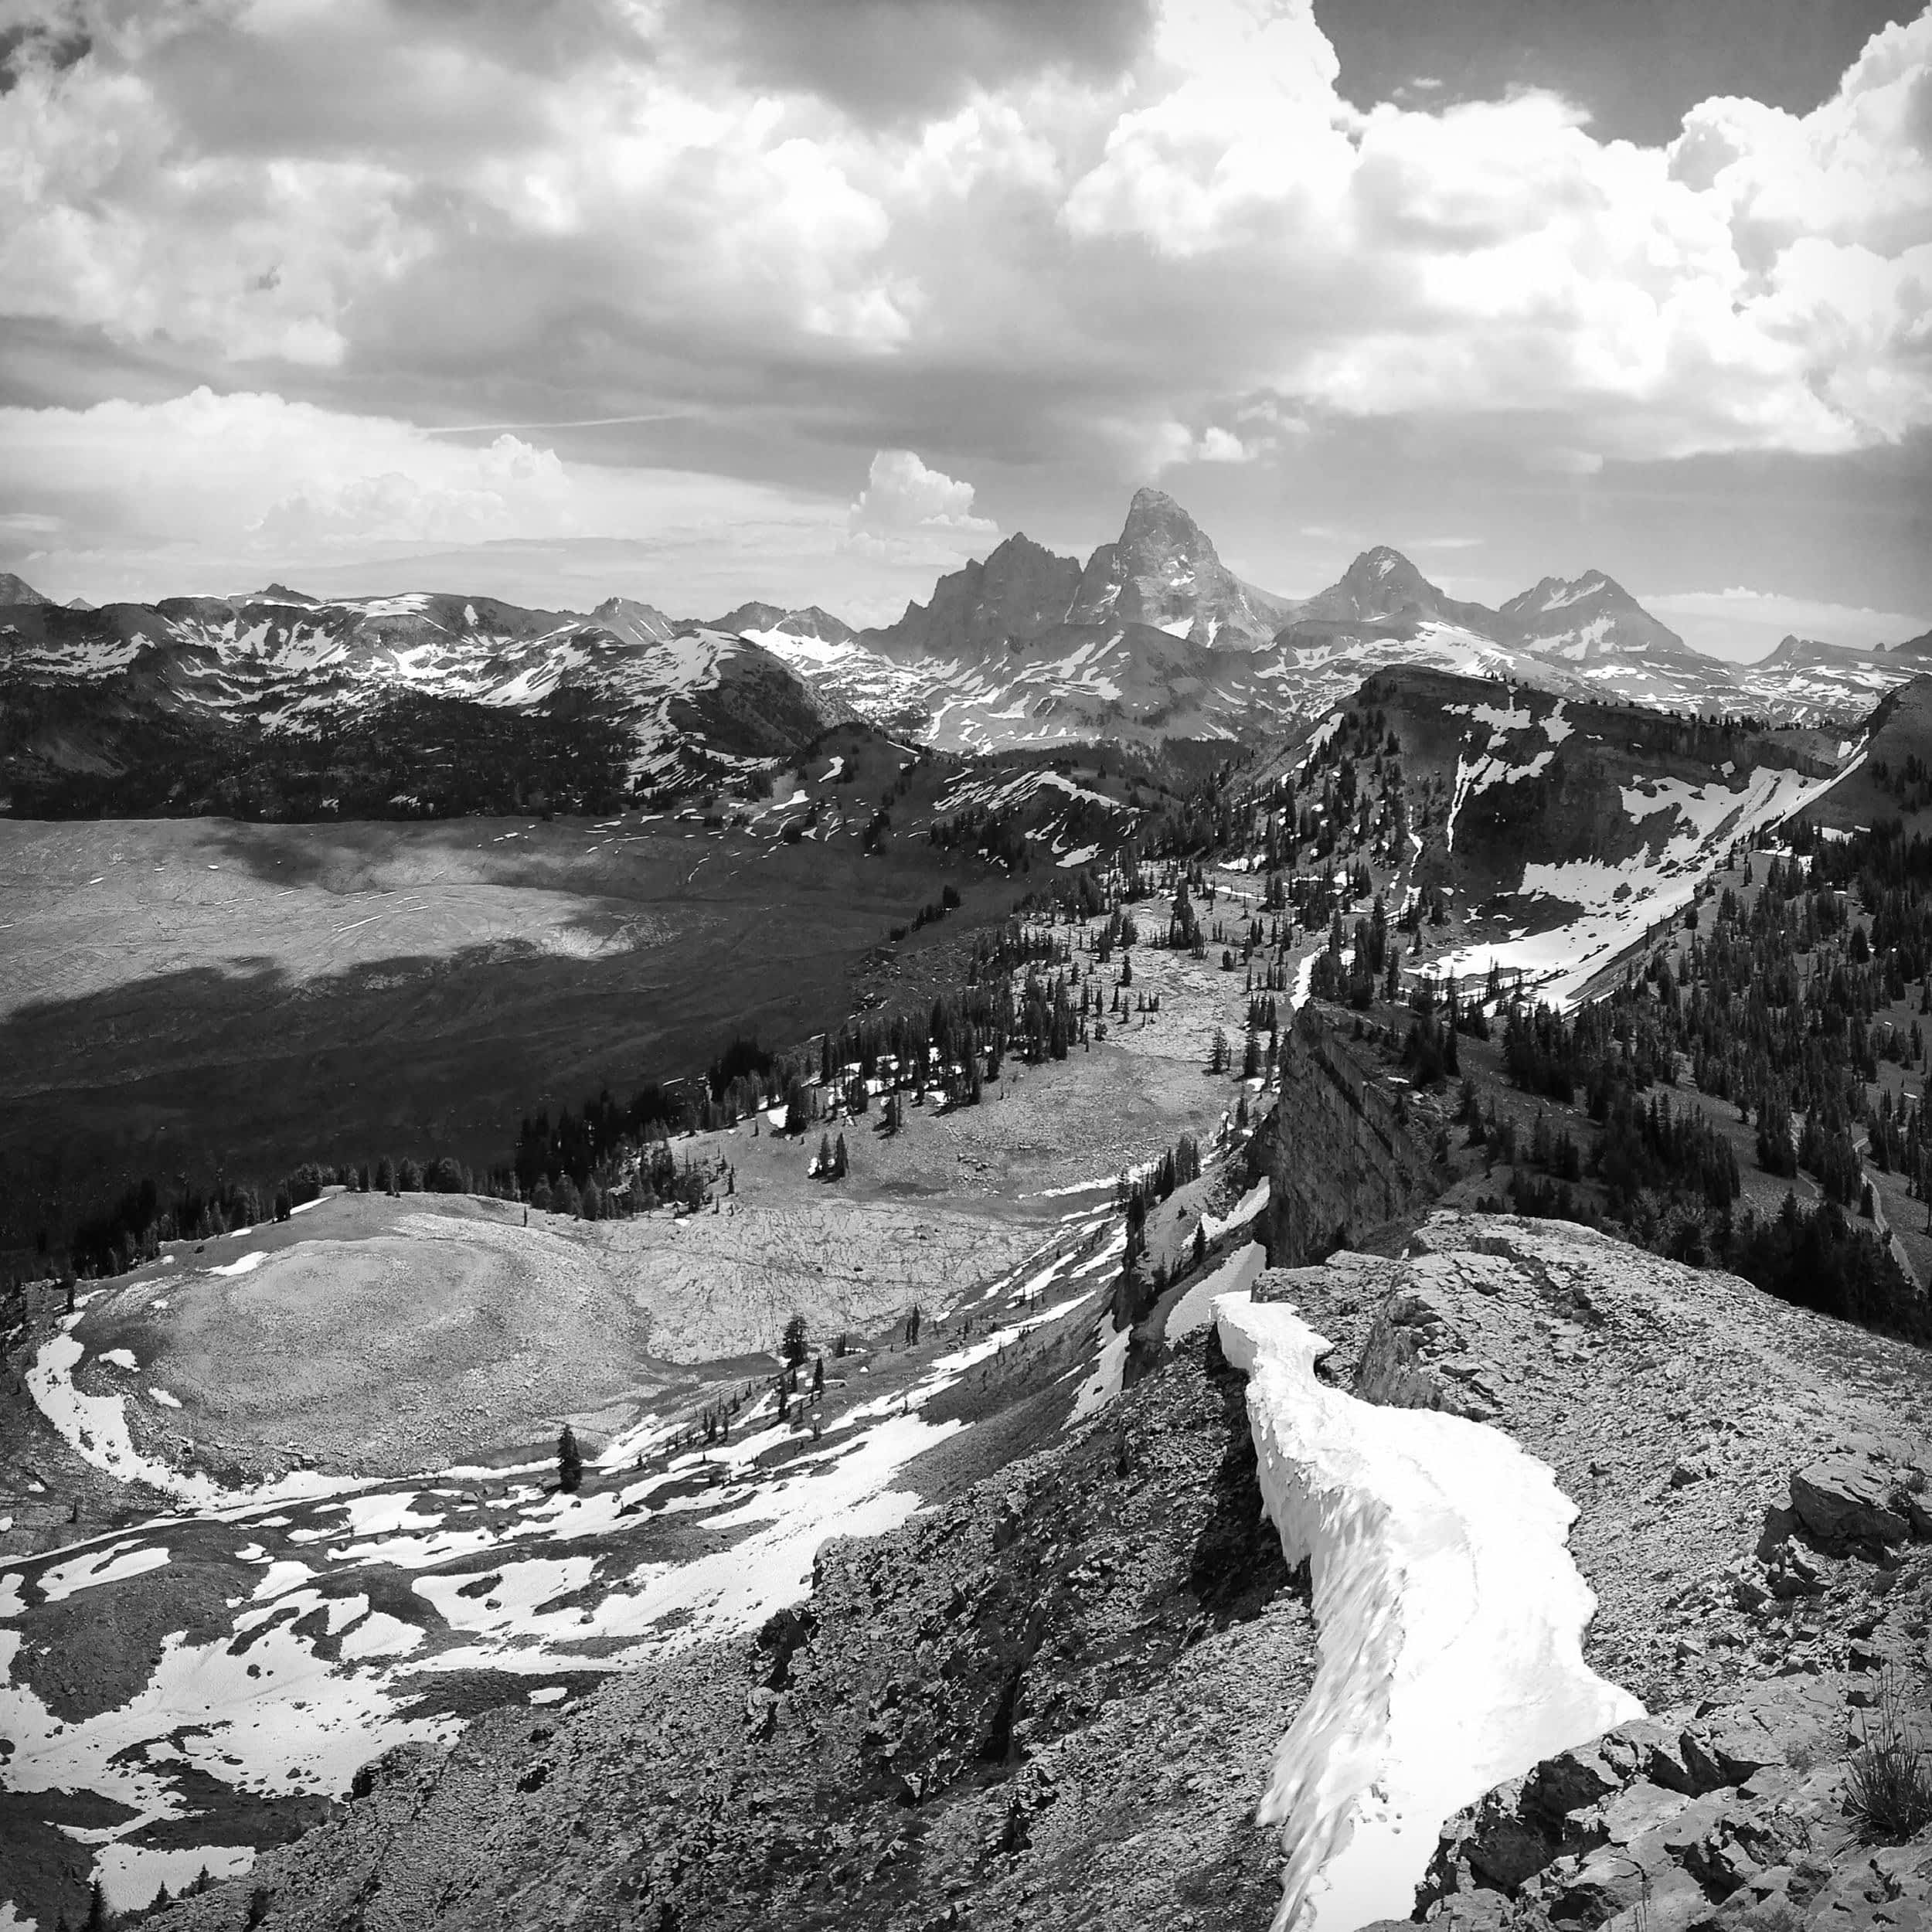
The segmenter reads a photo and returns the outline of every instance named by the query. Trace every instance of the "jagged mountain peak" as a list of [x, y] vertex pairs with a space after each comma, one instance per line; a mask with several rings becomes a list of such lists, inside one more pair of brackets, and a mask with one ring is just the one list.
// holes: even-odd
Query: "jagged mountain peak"
[[1856, 664], [1867, 661], [1872, 655], [1855, 646], [1841, 645], [1787, 633], [1774, 648], [1758, 661], [1755, 668], [1761, 670], [1803, 668]]
[[1201, 547], [1210, 556], [1216, 554], [1211, 541], [1189, 512], [1174, 498], [1152, 486], [1143, 486], [1134, 492], [1118, 542], [1122, 549], [1152, 540], [1189, 548]]
[[1209, 536], [1179, 502], [1157, 488], [1145, 485], [1134, 492], [1119, 539], [1097, 548], [1085, 567], [1067, 618], [1077, 624], [1138, 623], [1205, 645], [1233, 644], [1251, 649], [1266, 645], [1287, 607], [1285, 602], [1243, 582], [1225, 566]]
[[742, 604], [713, 622], [710, 628], [766, 641], [776, 634], [831, 645], [849, 645], [856, 639], [859, 633], [845, 621], [816, 604], [797, 609], [757, 600]]
[[240, 601], [276, 604], [312, 608], [319, 606], [324, 600], [310, 594], [298, 591], [276, 580], [259, 591], [250, 594]]
[[1563, 660], [1594, 663], [1608, 658], [1696, 657], [1679, 635], [1653, 616], [1613, 577], [1594, 567], [1572, 580], [1549, 576], [1500, 607], [1498, 636], [1507, 643], [1524, 644]]
[[1621, 585], [1602, 570], [1593, 569], [1572, 580], [1550, 575], [1499, 607], [1502, 616], [1510, 618], [1527, 618], [1542, 613], [1588, 604], [1597, 608], [1641, 611], [1641, 605]]

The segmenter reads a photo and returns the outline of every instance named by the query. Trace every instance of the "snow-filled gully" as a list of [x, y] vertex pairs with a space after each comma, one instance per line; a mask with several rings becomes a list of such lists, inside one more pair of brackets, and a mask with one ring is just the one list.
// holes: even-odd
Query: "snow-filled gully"
[[1346, 1932], [1379, 1918], [1406, 1918], [1443, 1821], [1505, 1778], [1643, 1712], [1638, 1700], [1587, 1667], [1580, 1642], [1596, 1600], [1570, 1557], [1566, 1536], [1577, 1512], [1549, 1469], [1496, 1429], [1440, 1413], [1378, 1407], [1321, 1383], [1313, 1371], [1330, 1345], [1284, 1303], [1256, 1303], [1245, 1293], [1221, 1296], [1214, 1314], [1223, 1352], [1249, 1378], [1247, 1400], [1264, 1506], [1291, 1565], [1309, 1561], [1318, 1635], [1317, 1674], [1311, 1692], [1277, 1748], [1258, 1820], [1281, 1827], [1285, 1867], [1276, 1932]]

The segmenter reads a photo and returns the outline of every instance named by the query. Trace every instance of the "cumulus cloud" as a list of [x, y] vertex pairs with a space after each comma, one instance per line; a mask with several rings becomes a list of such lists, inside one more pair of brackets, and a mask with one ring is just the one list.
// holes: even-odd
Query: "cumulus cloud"
[[[955, 553], [992, 533], [947, 478], [898, 446], [915, 440], [945, 468], [1070, 463], [1131, 478], [1185, 464], [1267, 461], [1309, 423], [1422, 417], [1465, 423], [1533, 470], [1585, 478], [1605, 463], [1743, 451], [1844, 454], [1932, 430], [1932, 11], [1873, 36], [1828, 99], [1804, 115], [1731, 97], [1701, 103], [1667, 147], [1607, 140], [1549, 93], [1438, 105], [1427, 87], [1364, 111], [1342, 97], [1336, 56], [1308, 0], [1080, 0], [1043, 23], [1020, 2], [651, 0], [471, 9], [364, 0], [213, 9], [114, 0], [5, 0], [15, 26], [0, 105], [0, 313], [206, 372], [212, 382], [318, 397], [352, 419], [438, 412], [567, 419], [693, 403], [818, 457], [829, 492], [850, 448], [883, 447], [846, 543]], [[417, 457], [332, 481], [294, 461], [250, 513], [291, 541], [410, 529], [433, 536], [581, 515], [587, 484], [497, 472], [472, 451], [454, 475]], [[880, 90], [877, 77], [924, 63], [926, 80]], [[485, 380], [519, 402], [478, 406]]]
[[848, 515], [850, 546], [862, 554], [904, 565], [931, 563], [947, 567], [988, 547], [998, 534], [997, 523], [973, 514], [975, 486], [929, 468], [915, 452], [904, 448], [877, 451], [871, 462], [866, 487], [850, 507]]
[[1274, 447], [1275, 438], [1264, 431], [1250, 431], [1243, 436], [1212, 423], [1198, 433], [1185, 423], [1172, 418], [1148, 420], [1130, 417], [1107, 420], [1100, 426], [1110, 440], [1125, 454], [1128, 469], [1136, 476], [1158, 476], [1175, 467], [1192, 464], [1241, 464], [1252, 462]]
[[[204, 388], [158, 404], [112, 400], [83, 410], [0, 408], [0, 525], [34, 544], [26, 559], [61, 573], [72, 567], [84, 532], [91, 565], [111, 574], [118, 595], [184, 588], [179, 570], [193, 587], [219, 587], [259, 569], [328, 566], [387, 551], [545, 539], [567, 542], [632, 537], [641, 531], [741, 536], [747, 555], [760, 539], [794, 550], [801, 539], [830, 555], [841, 532], [837, 504], [801, 492], [680, 471], [564, 464], [554, 452], [505, 433], [481, 447], [452, 442], [393, 419], [347, 414], [263, 393], [216, 394]], [[6, 501], [31, 488], [35, 509], [13, 510]]]
[[971, 514], [975, 492], [973, 485], [930, 468], [910, 449], [879, 450], [872, 460], [866, 486], [851, 508], [852, 527], [886, 531], [940, 530], [982, 536], [995, 532], [996, 525]]
[[884, 621], [930, 587], [932, 563], [949, 568], [997, 536], [995, 524], [972, 513], [973, 488], [927, 468], [909, 451], [880, 451], [856, 504], [835, 495], [664, 466], [621, 466], [571, 461], [525, 435], [502, 431], [481, 444], [456, 440], [391, 418], [340, 412], [260, 393], [218, 394], [205, 388], [155, 404], [116, 400], [81, 409], [0, 407], [0, 562], [53, 595], [141, 600], [189, 591], [230, 592], [274, 576], [343, 593], [440, 587], [490, 592], [541, 607], [586, 607], [618, 589], [683, 614], [713, 615], [753, 595], [838, 607], [855, 621]]

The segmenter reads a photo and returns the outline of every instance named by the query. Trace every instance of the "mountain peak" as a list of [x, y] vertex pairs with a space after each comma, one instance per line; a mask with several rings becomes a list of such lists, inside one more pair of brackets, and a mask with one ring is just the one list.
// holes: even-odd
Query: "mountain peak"
[[1116, 548], [1122, 555], [1182, 557], [1192, 561], [1219, 561], [1213, 544], [1189, 513], [1175, 498], [1149, 485], [1135, 491]]
[[36, 590], [15, 574], [0, 571], [0, 606], [50, 605], [53, 600]]
[[1358, 554], [1344, 575], [1343, 582], [1411, 586], [1420, 590], [1430, 588], [1418, 569], [1406, 555], [1391, 546], [1380, 545]]
[[662, 612], [641, 601], [614, 594], [602, 601], [590, 614], [604, 628], [625, 641], [636, 645], [661, 644], [676, 634], [676, 628]]
[[1118, 539], [1098, 547], [1090, 558], [1067, 614], [1072, 622], [1097, 625], [1120, 622], [1143, 624], [1209, 647], [1224, 641], [1252, 649], [1267, 643], [1285, 606], [1280, 600], [1244, 584], [1223, 565], [1212, 541], [1183, 506], [1158, 488], [1144, 485], [1134, 492]]
[[1591, 663], [1607, 657], [1679, 657], [1688, 651], [1681, 638], [1652, 616], [1617, 582], [1600, 570], [1590, 569], [1573, 580], [1549, 576], [1502, 605], [1499, 612], [1505, 641], [1525, 644], [1566, 661]]

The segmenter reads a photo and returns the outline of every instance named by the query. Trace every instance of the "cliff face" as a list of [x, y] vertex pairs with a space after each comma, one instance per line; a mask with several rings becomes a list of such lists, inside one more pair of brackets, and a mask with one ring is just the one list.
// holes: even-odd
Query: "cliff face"
[[1368, 1230], [1429, 1203], [1439, 1192], [1427, 1147], [1356, 1057], [1352, 1043], [1338, 1033], [1310, 1006], [1304, 1006], [1286, 1035], [1283, 1052], [1281, 1099], [1273, 1120], [1265, 1130], [1264, 1161], [1271, 1185], [1267, 1240], [1271, 1260], [1277, 1266], [1302, 1266], [1349, 1244]]

